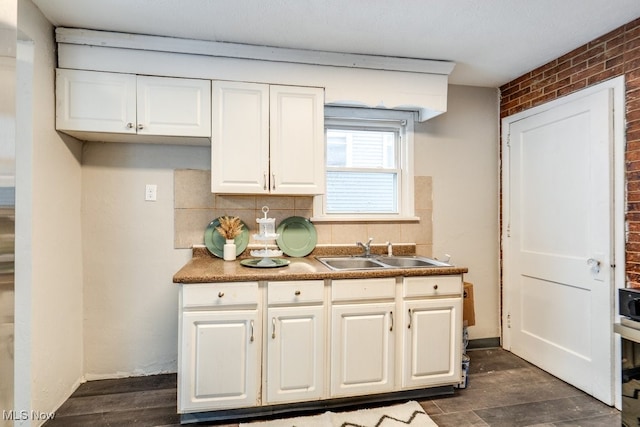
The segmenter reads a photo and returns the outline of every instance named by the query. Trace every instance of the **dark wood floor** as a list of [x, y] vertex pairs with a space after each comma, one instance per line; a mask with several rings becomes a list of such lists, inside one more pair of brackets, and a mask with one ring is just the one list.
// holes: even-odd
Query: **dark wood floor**
[[[516, 427], [532, 426], [541, 427], [565, 426], [602, 427], [621, 426], [619, 411], [596, 400], [506, 351], [498, 349], [469, 350], [470, 362], [469, 388], [458, 390], [452, 395], [419, 402], [439, 427], [487, 426]], [[47, 422], [45, 427], [104, 426], [179, 426], [179, 417], [176, 413], [176, 376], [169, 374], [113, 380], [94, 381], [83, 384], [58, 410], [54, 419]], [[210, 424], [211, 425], [234, 427], [238, 424]]]

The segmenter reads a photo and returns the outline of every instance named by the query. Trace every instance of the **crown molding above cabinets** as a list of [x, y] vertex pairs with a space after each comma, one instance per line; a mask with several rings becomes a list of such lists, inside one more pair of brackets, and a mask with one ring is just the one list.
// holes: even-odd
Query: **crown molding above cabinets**
[[456, 65], [452, 62], [432, 60], [303, 50], [173, 38], [78, 29], [56, 28], [56, 39], [58, 46], [58, 67], [63, 68], [116, 72], [143, 75], [237, 81], [325, 88], [325, 105], [335, 105], [386, 108], [417, 111], [420, 122], [446, 112], [448, 76]]

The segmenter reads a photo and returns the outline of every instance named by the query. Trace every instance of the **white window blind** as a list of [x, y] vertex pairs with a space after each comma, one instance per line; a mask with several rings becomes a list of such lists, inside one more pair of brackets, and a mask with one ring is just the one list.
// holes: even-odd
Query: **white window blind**
[[327, 107], [325, 111], [326, 175], [326, 191], [324, 196], [318, 196], [314, 204], [314, 216], [316, 220], [327, 219], [356, 220], [413, 218], [413, 169], [409, 161], [412, 151], [413, 114], [408, 112], [355, 108]]
[[327, 156], [326, 181], [326, 213], [379, 213], [398, 214], [398, 179], [397, 150], [399, 135], [396, 130], [374, 129], [370, 130], [354, 129], [348, 127], [328, 126], [326, 132]]

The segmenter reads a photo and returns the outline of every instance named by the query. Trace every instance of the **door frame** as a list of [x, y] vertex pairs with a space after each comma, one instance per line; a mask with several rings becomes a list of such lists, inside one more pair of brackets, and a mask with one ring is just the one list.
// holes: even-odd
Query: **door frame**
[[[625, 151], [626, 147], [625, 116], [625, 76], [619, 76], [568, 95], [504, 118], [501, 122], [501, 220], [500, 236], [501, 250], [501, 312], [502, 347], [508, 351], [511, 346], [511, 339], [508, 314], [513, 303], [510, 284], [504, 279], [509, 278], [511, 263], [509, 258], [510, 250], [510, 239], [507, 238], [510, 221], [510, 182], [509, 133], [511, 124], [518, 121], [603, 90], [611, 90], [612, 95], [613, 115], [611, 173], [613, 181], [612, 194], [612, 252], [611, 257], [613, 269], [611, 289], [611, 298], [612, 310], [611, 329], [615, 322], [619, 322], [617, 289], [625, 287], [625, 210], [626, 206], [625, 187]], [[621, 379], [620, 364], [620, 342], [612, 332], [614, 353], [613, 358], [614, 362], [613, 371], [614, 384], [619, 384]], [[621, 399], [620, 388], [616, 387], [614, 394], [615, 407], [620, 409]]]

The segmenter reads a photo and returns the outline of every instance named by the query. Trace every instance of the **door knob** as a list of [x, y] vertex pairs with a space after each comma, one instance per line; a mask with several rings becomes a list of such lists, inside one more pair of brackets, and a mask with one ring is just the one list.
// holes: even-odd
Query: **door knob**
[[601, 262], [600, 261], [593, 258], [589, 258], [587, 261], [587, 263], [591, 268], [592, 272], [595, 274], [599, 273], [600, 271]]

